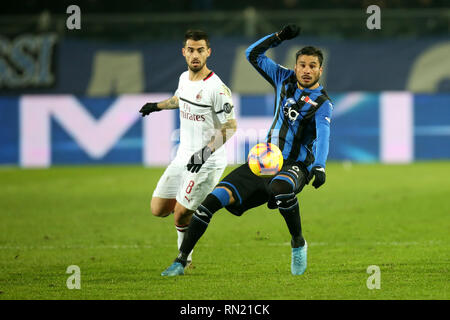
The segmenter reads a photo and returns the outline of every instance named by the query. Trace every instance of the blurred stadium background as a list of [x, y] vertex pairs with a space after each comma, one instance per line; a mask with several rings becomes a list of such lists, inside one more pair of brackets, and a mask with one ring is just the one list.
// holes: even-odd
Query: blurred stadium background
[[[450, 6], [445, 0], [331, 0], [229, 1], [221, 0], [49, 1], [28, 0], [0, 2], [0, 270], [0, 298], [67, 298], [234, 299], [371, 298], [390, 299], [449, 298], [448, 284], [450, 128]], [[162, 171], [175, 152], [179, 140], [177, 111], [166, 111], [141, 119], [138, 111], [145, 102], [162, 100], [173, 94], [186, 64], [180, 52], [184, 33], [187, 28], [202, 28], [211, 35], [212, 55], [207, 65], [232, 89], [240, 133], [227, 144], [230, 165], [243, 161], [257, 134], [265, 134], [272, 118], [273, 90], [245, 59], [244, 50], [260, 37], [279, 30], [288, 22], [302, 25], [302, 35], [267, 53], [277, 62], [292, 68], [296, 50], [305, 45], [318, 45], [325, 53], [323, 83], [334, 103], [327, 183], [319, 192], [307, 189], [301, 205], [309, 242], [311, 238], [311, 274], [294, 281], [289, 277], [287, 252], [281, 257], [279, 244], [289, 248], [286, 230], [276, 215], [265, 214], [261, 220], [250, 214], [240, 218], [239, 228], [230, 215], [216, 217], [219, 227], [211, 226], [204, 250], [198, 249], [198, 273], [207, 277], [187, 279], [183, 282], [160, 282], [159, 273], [174, 256], [176, 239], [172, 220], [151, 218], [148, 211], [149, 197]], [[65, 268], [73, 263], [83, 266], [86, 289], [77, 294], [65, 289]], [[377, 296], [365, 287], [366, 266], [376, 263], [382, 267], [384, 291]], [[66, 7], [74, 4], [81, 8], [81, 30], [68, 30]], [[376, 4], [381, 8], [381, 29], [368, 30], [366, 7]], [[211, 247], [227, 243], [232, 232], [234, 241], [210, 262]], [[237, 269], [240, 263], [228, 264], [250, 254], [250, 262], [265, 257], [264, 263], [244, 263], [246, 270]], [[254, 276], [264, 269], [263, 280]], [[226, 271], [218, 262], [227, 264]]]
[[[415, 160], [448, 159], [450, 155], [450, 9], [441, 1], [331, 1], [285, 0], [275, 4], [271, 1], [244, 1], [236, 2], [212, 0], [182, 1], [84, 1], [30, 1], [1, 4], [0, 35], [0, 103], [1, 107], [0, 164], [41, 167], [56, 164], [121, 163], [144, 163], [148, 165], [164, 165], [173, 153], [178, 141], [176, 130], [178, 124], [176, 112], [167, 112], [142, 122], [136, 112], [144, 101], [155, 101], [173, 93], [177, 86], [179, 74], [186, 69], [180, 50], [184, 31], [188, 28], [202, 28], [210, 33], [213, 52], [208, 64], [233, 91], [241, 130], [256, 128], [266, 129], [272, 113], [272, 89], [251, 67], [245, 59], [244, 49], [259, 37], [278, 30], [288, 22], [298, 23], [303, 29], [303, 36], [269, 52], [270, 56], [283, 65], [292, 67], [295, 51], [303, 45], [312, 44], [323, 48], [326, 55], [322, 82], [335, 103], [332, 140], [329, 159], [370, 162], [410, 162]], [[76, 2], [81, 10], [81, 30], [70, 30], [66, 27], [67, 7]], [[365, 10], [371, 3], [381, 7], [381, 29], [370, 30], [365, 26], [369, 15]], [[245, 141], [238, 141], [237, 152], [230, 151], [230, 163], [242, 160], [247, 149]], [[161, 132], [162, 139], [156, 142], [149, 139], [153, 132]]]

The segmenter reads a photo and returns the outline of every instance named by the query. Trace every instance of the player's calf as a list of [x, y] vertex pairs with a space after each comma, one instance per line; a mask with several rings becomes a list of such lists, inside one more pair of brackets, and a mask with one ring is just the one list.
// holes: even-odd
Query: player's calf
[[176, 262], [181, 263], [184, 268], [187, 264], [189, 259], [189, 255], [192, 251], [195, 245], [200, 238], [206, 230], [213, 215], [208, 209], [201, 205], [200, 205], [193, 215], [190, 223], [188, 228], [183, 236], [183, 240], [179, 248], [179, 254], [175, 261]]
[[194, 211], [186, 208], [182, 205], [177, 202], [175, 206], [174, 212], [174, 216], [175, 224], [181, 226], [188, 225], [190, 222], [192, 215]]
[[[177, 232], [177, 241], [178, 249], [179, 251], [183, 242], [191, 220], [194, 211], [188, 209], [179, 203], [177, 202], [174, 212], [175, 227]], [[187, 264], [186, 266], [192, 263], [192, 257], [193, 251], [192, 249], [187, 258]]]
[[176, 260], [178, 262], [185, 266], [188, 260], [188, 256], [197, 242], [206, 230], [212, 218], [214, 213], [230, 203], [230, 195], [231, 193], [228, 189], [220, 187], [221, 188], [215, 188], [212, 193], [209, 194], [197, 209], [192, 216], [192, 218], [181, 245], [179, 249], [180, 253]]
[[280, 213], [284, 218], [290, 233], [292, 237], [291, 242], [291, 246], [295, 249], [304, 245], [305, 241], [302, 235], [300, 215], [298, 201], [294, 191], [295, 186], [293, 182], [290, 178], [283, 176], [277, 176], [272, 181], [269, 186]]

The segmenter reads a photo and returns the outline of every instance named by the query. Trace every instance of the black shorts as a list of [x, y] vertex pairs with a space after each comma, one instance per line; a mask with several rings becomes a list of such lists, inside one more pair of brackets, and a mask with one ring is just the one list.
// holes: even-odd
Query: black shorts
[[[216, 187], [225, 187], [231, 191], [235, 200], [233, 204], [226, 206], [226, 209], [233, 214], [239, 216], [249, 209], [256, 207], [268, 202], [271, 209], [276, 208], [273, 197], [268, 186], [274, 177], [264, 178], [259, 177], [252, 173], [247, 162], [229, 173]], [[296, 162], [285, 160], [282, 168], [276, 176], [281, 174], [291, 177], [295, 184], [295, 194], [299, 193], [308, 182], [308, 171], [305, 165], [301, 162]]]

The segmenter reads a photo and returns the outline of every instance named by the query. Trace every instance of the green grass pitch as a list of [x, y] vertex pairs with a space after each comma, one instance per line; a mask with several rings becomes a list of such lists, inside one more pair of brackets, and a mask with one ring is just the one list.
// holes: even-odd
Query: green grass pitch
[[[302, 276], [291, 276], [290, 271], [290, 238], [285, 224], [278, 211], [262, 206], [249, 211], [241, 217], [236, 217], [224, 210], [216, 213], [207, 231], [194, 250], [194, 266], [182, 277], [164, 278], [159, 275], [176, 257], [176, 234], [172, 216], [165, 218], [152, 217], [149, 210], [151, 194], [164, 168], [155, 169], [127, 166], [56, 167], [46, 170], [0, 168], [0, 299], [251, 299], [449, 299], [450, 232], [450, 162], [430, 162], [407, 165], [344, 164], [330, 163], [327, 168], [327, 183], [318, 190], [308, 187], [299, 195], [304, 235], [309, 244], [307, 272]], [[81, 289], [68, 290], [66, 283], [69, 276], [65, 271], [69, 265], [78, 265], [81, 271]], [[366, 283], [369, 276], [366, 269], [373, 264], [380, 268], [380, 289], [368, 289]]]

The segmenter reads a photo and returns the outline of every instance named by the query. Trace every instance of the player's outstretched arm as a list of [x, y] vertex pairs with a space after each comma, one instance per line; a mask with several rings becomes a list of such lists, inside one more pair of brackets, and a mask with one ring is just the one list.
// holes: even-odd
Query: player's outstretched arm
[[153, 112], [157, 112], [162, 110], [165, 109], [175, 109], [179, 107], [179, 100], [177, 96], [173, 96], [173, 97], [158, 103], [147, 103], [138, 111], [142, 114], [142, 118], [149, 114]]
[[301, 28], [294, 24], [290, 24], [285, 26], [284, 26], [282, 30], [281, 31], [277, 33], [278, 38], [282, 41], [293, 39], [299, 35]]
[[223, 145], [233, 136], [237, 128], [237, 124], [235, 119], [230, 119], [224, 123], [218, 132], [218, 134], [214, 135], [209, 143], [203, 148], [192, 155], [187, 165], [187, 170], [196, 173], [199, 171], [203, 164], [207, 161], [211, 154]]
[[281, 31], [266, 36], [249, 46], [246, 51], [246, 55], [247, 59], [253, 66], [272, 86], [276, 87], [277, 82], [278, 83], [293, 72], [279, 65], [264, 54], [269, 49], [277, 46], [285, 40], [289, 40], [297, 36], [300, 32], [300, 27], [293, 25], [287, 25]]

